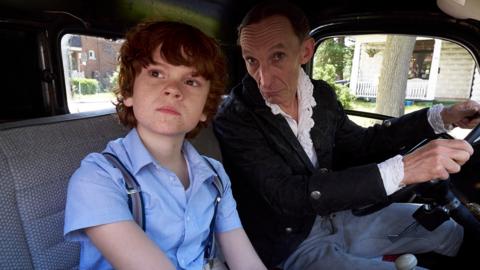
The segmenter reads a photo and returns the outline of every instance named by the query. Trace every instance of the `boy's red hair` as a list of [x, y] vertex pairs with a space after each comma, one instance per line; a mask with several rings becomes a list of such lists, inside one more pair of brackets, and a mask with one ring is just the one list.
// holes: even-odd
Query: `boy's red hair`
[[126, 40], [121, 47], [119, 59], [120, 69], [118, 82], [119, 86], [115, 92], [117, 99], [116, 108], [120, 121], [126, 126], [133, 128], [137, 123], [132, 107], [125, 106], [124, 100], [133, 95], [133, 88], [135, 80], [142, 68], [154, 63], [153, 56], [160, 45], [160, 53], [167, 62], [173, 65], [182, 65], [195, 68], [198, 74], [210, 82], [210, 89], [203, 112], [207, 115], [207, 122], [199, 122], [195, 128], [186, 135], [187, 138], [192, 138], [199, 132], [200, 128], [206, 125], [216, 113], [222, 95], [226, 86], [227, 77], [224, 57], [216, 41], [194, 27], [183, 23], [177, 22], [162, 21], [141, 23], [130, 30], [126, 35]]

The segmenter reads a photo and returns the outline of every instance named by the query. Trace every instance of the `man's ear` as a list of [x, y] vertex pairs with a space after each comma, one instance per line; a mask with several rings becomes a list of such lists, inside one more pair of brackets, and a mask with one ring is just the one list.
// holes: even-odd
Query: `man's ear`
[[302, 44], [302, 52], [300, 61], [302, 65], [307, 63], [310, 61], [314, 54], [314, 46], [315, 42], [313, 38], [309, 37], [303, 41]]

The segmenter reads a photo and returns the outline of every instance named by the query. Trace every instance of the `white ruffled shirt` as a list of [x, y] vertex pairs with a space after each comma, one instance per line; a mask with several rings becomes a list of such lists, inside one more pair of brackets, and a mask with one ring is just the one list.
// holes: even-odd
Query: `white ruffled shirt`
[[313, 86], [307, 74], [300, 67], [297, 89], [298, 103], [298, 122], [282, 110], [279, 105], [270, 103], [265, 101], [266, 104], [271, 110], [274, 115], [280, 114], [285, 118], [288, 124], [299, 141], [304, 150], [314, 166], [317, 167], [317, 158], [310, 134], [311, 129], [315, 124], [312, 117], [313, 109], [316, 105], [316, 101], [313, 97]]
[[[282, 110], [279, 105], [270, 103], [265, 101], [266, 104], [271, 110], [274, 115], [280, 114], [284, 117], [296, 137], [312, 163], [316, 168], [318, 165], [318, 160], [310, 134], [311, 129], [315, 124], [312, 117], [313, 109], [316, 105], [316, 101], [313, 97], [313, 85], [310, 79], [303, 69], [299, 67], [299, 76], [297, 88], [298, 106], [299, 113], [298, 116], [298, 122]], [[404, 171], [403, 156], [397, 155], [377, 165], [378, 166], [387, 195], [390, 195], [404, 186], [401, 182], [404, 176]], [[443, 104], [438, 104], [431, 107], [427, 113], [428, 121], [436, 134], [438, 134], [449, 131], [450, 129], [446, 129], [440, 114], [443, 108]]]

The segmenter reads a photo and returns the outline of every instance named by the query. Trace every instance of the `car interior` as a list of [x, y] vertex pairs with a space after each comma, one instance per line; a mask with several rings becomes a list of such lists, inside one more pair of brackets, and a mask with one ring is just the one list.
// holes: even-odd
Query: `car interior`
[[[0, 248], [0, 269], [78, 269], [80, 245], [63, 240], [64, 210], [68, 180], [88, 153], [102, 151], [110, 140], [124, 136], [128, 131], [116, 118], [112, 94], [118, 73], [116, 60], [124, 33], [138, 22], [150, 20], [174, 20], [192, 24], [219, 41], [228, 60], [229, 80], [225, 94], [245, 76], [246, 72], [237, 40], [237, 27], [245, 13], [259, 1], [207, 0], [128, 0], [81, 1], [29, 0], [22, 1], [0, 0], [0, 49], [4, 54], [0, 68], [3, 101], [0, 107]], [[316, 44], [315, 58], [303, 68], [312, 78], [324, 80], [332, 84], [347, 113], [359, 125], [368, 126], [438, 103], [448, 104], [471, 99], [480, 102], [480, 1], [466, 0], [383, 1], [321, 0], [319, 1], [294, 1], [307, 14]], [[391, 197], [391, 201], [410, 201], [443, 205], [457, 201], [463, 208], [449, 214], [460, 224], [480, 234], [480, 131], [478, 127], [472, 130], [455, 130], [443, 136], [450, 138], [467, 138], [477, 151], [461, 171], [440, 187], [434, 182], [413, 187]], [[399, 47], [411, 41], [412, 49], [406, 57], [408, 78], [389, 77], [386, 81], [402, 81], [403, 96], [400, 101], [390, 97], [380, 99], [381, 75], [390, 40], [398, 40]], [[201, 153], [222, 161], [218, 145], [210, 126], [191, 141]], [[358, 206], [364, 214], [383, 205]], [[378, 109], [382, 103], [395, 104], [382, 111]], [[340, 60], [333, 57], [340, 50]]]

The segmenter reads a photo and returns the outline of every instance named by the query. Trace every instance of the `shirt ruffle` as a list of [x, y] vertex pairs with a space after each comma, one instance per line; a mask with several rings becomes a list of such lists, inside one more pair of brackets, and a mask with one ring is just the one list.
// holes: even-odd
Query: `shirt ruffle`
[[299, 141], [302, 147], [313, 164], [316, 165], [317, 161], [317, 157], [314, 149], [313, 142], [311, 138], [310, 132], [315, 123], [312, 117], [313, 113], [313, 109], [316, 105], [316, 102], [313, 96], [314, 87], [309, 77], [302, 68], [299, 68], [299, 75], [297, 87], [298, 107], [298, 124], [276, 104], [272, 104], [266, 101], [266, 104], [274, 115], [280, 114], [285, 117], [289, 125]]
[[313, 91], [314, 87], [310, 79], [301, 67], [299, 71], [298, 89], [297, 93], [299, 101], [299, 113], [298, 134], [297, 138], [310, 159], [315, 166], [317, 162], [317, 159], [310, 133], [315, 123], [312, 117], [313, 111], [313, 107], [316, 107], [316, 102], [313, 96]]

